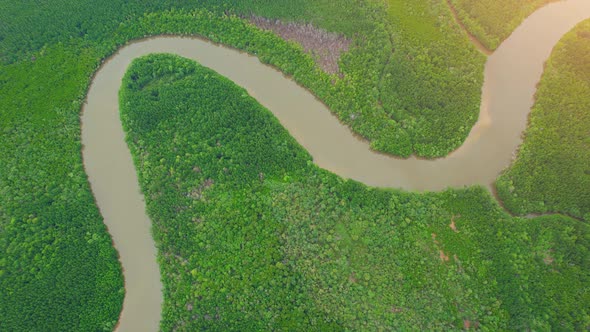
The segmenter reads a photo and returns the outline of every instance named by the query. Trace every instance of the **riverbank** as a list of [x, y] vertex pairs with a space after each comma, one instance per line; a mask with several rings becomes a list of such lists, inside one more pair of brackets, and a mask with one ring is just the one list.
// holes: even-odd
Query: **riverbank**
[[[464, 146], [448, 157], [436, 160], [411, 159], [407, 160], [396, 159], [372, 152], [367, 143], [355, 137], [313, 96], [295, 83], [287, 79], [279, 72], [260, 63], [257, 58], [198, 39], [171, 37], [160, 37], [137, 42], [120, 49], [117, 54], [106, 62], [105, 84], [97, 90], [91, 85], [87, 107], [82, 120], [84, 133], [87, 125], [98, 133], [113, 131], [118, 127], [118, 98], [116, 82], [120, 82], [124, 71], [135, 57], [155, 52], [174, 53], [185, 56], [213, 69], [243, 87], [259, 102], [272, 111], [286, 129], [312, 156], [316, 164], [346, 178], [351, 178], [368, 184], [382, 187], [386, 186], [411, 190], [440, 190], [448, 187], [477, 184], [490, 185], [500, 171], [507, 166], [513, 153], [520, 142], [520, 133], [523, 129], [537, 81], [541, 74], [544, 61], [562, 33], [566, 32], [569, 26], [578, 22], [564, 20], [546, 31], [521, 26], [506, 42], [507, 48], [502, 47], [489, 59], [485, 74], [493, 76], [484, 85], [482, 112], [486, 114], [474, 128]], [[124, 184], [124, 178], [133, 178], [127, 174], [134, 169], [127, 158], [126, 172], [119, 171], [115, 168], [107, 170], [103, 176], [105, 180], [93, 179], [92, 169], [87, 168], [91, 183], [105, 183], [108, 178], [118, 184]], [[121, 132], [109, 138], [97, 134], [92, 142], [99, 147], [110, 139], [120, 144], [123, 136]], [[552, 8], [530, 17], [527, 21], [533, 27], [545, 20]], [[90, 121], [85, 118], [93, 106], [97, 107], [92, 114], [105, 117], [108, 129], [97, 119]], [[127, 241], [123, 236], [115, 242], [123, 262], [127, 254], [116, 243]], [[100, 104], [94, 105], [90, 102], [96, 92], [100, 95]], [[116, 219], [105, 218], [105, 223], [110, 227], [118, 224]], [[522, 53], [530, 48], [530, 43], [535, 43], [535, 54]], [[90, 153], [88, 138], [83, 136], [86, 147], [85, 156]], [[150, 226], [145, 217], [141, 217], [143, 228]], [[151, 243], [150, 239], [141, 236], [142, 232], [137, 237], [146, 243]], [[159, 287], [151, 287], [155, 299]], [[473, 167], [472, 161], [480, 162], [481, 167]], [[99, 70], [95, 79], [102, 78], [103, 72]], [[127, 279], [127, 284], [136, 285], [135, 281]], [[110, 160], [107, 155], [95, 159]], [[111, 112], [99, 112], [106, 107]], [[139, 316], [128, 321], [140, 321]], [[141, 205], [136, 205], [136, 210], [141, 211]], [[110, 197], [105, 188], [104, 197]], [[517, 127], [520, 118], [522, 128]], [[99, 207], [103, 205], [97, 197]], [[525, 66], [521, 59], [527, 59]], [[515, 69], [514, 63], [521, 65]], [[116, 179], [119, 173], [123, 178]], [[512, 106], [504, 110], [507, 104]], [[514, 91], [521, 92], [514, 96]], [[110, 149], [103, 149], [107, 154]]]
[[158, 244], [165, 291], [162, 329], [267, 330], [373, 330], [386, 329], [413, 330], [460, 329], [467, 325], [498, 331], [518, 327], [541, 330], [564, 326], [575, 330], [583, 325], [587, 306], [578, 290], [588, 283], [588, 261], [583, 258], [588, 225], [559, 215], [528, 220], [509, 217], [482, 187], [423, 194], [369, 187], [321, 169], [270, 112], [230, 80], [187, 59], [162, 53], [136, 59], [125, 76], [121, 94], [122, 118], [154, 228], [154, 239]]

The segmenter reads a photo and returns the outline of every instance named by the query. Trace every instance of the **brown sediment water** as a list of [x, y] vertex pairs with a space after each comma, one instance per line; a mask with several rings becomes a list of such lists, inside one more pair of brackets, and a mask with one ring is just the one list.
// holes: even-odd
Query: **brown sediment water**
[[316, 164], [345, 178], [350, 178], [372, 186], [402, 188], [407, 190], [432, 191], [477, 184], [489, 187], [500, 172], [509, 165], [521, 141], [521, 135], [526, 126], [536, 87], [543, 70], [543, 65], [557, 41], [577, 23], [590, 16], [590, 0], [571, 0], [550, 4], [533, 13], [489, 58], [486, 65], [480, 117], [462, 146], [445, 158], [426, 160], [416, 158], [400, 159], [373, 152], [366, 141], [357, 138], [331, 114], [329, 110], [309, 92], [274, 69], [259, 62], [256, 57], [196, 38], [158, 37], [135, 42], [123, 47], [100, 67], [91, 84], [82, 114], [82, 138], [84, 163], [95, 198], [118, 251], [124, 272], [126, 293], [117, 331], [154, 331], [158, 329], [162, 302], [162, 286], [156, 258], [157, 251], [150, 232], [151, 224], [145, 212], [145, 206], [119, 117], [118, 93], [123, 75], [133, 59], [152, 53], [173, 53], [196, 61], [227, 77], [245, 89], [276, 116], [282, 124], [313, 157]]

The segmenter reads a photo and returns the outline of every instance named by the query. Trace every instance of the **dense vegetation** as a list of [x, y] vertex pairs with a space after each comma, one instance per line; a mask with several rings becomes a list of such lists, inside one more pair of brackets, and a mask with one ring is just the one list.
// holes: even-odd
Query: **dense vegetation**
[[[91, 196], [80, 158], [79, 113], [90, 78], [102, 59], [128, 40], [149, 34], [172, 33], [197, 33], [256, 52], [265, 61], [280, 64], [285, 72], [316, 79], [319, 86], [329, 78], [316, 69], [312, 59], [296, 47], [255, 28], [236, 17], [222, 16], [205, 11], [187, 12], [173, 11], [134, 18], [132, 24], [121, 24], [110, 39], [99, 42], [83, 35], [55, 44], [49, 44], [36, 52], [23, 54], [0, 67], [0, 114], [2, 134], [0, 138], [0, 235], [0, 282], [3, 292], [0, 302], [1, 330], [44, 330], [49, 331], [110, 329], [117, 320], [123, 296], [121, 271], [109, 238]], [[24, 31], [33, 25], [22, 25]]]
[[[111, 329], [119, 314], [123, 293], [121, 272], [109, 237], [93, 202], [80, 159], [79, 113], [91, 75], [99, 67], [100, 61], [130, 40], [169, 32], [170, 34], [197, 34], [257, 54], [262, 61], [273, 64], [323, 99], [343, 122], [372, 141], [373, 148], [405, 156], [414, 152], [426, 156], [442, 155], [459, 145], [476, 117], [483, 58], [471, 48], [441, 1], [428, 1], [429, 6], [407, 1], [388, 6], [367, 1], [92, 1], [53, 0], [36, 2], [0, 0], [0, 330], [84, 331]], [[486, 321], [485, 315], [500, 317], [498, 326], [544, 326], [548, 322], [587, 326], [582, 310], [571, 304], [588, 302], [574, 288], [562, 290], [536, 280], [534, 291], [517, 291], [526, 284], [510, 279], [516, 274], [520, 276], [549, 276], [538, 272], [546, 268], [531, 249], [550, 250], [556, 260], [551, 267], [565, 273], [554, 277], [564, 284], [588, 285], [579, 263], [587, 261], [587, 228], [557, 217], [536, 223], [516, 222], [488, 206], [489, 198], [478, 189], [457, 194], [466, 197], [456, 209], [451, 205], [457, 193], [424, 197], [369, 189], [334, 177], [308, 165], [308, 157], [278, 128], [267, 139], [282, 137], [291, 144], [281, 150], [296, 151], [292, 158], [284, 158], [295, 165], [305, 164], [298, 173], [287, 163], [268, 169], [257, 195], [251, 177], [224, 179], [198, 173], [201, 180], [214, 179], [212, 189], [225, 201], [206, 207], [219, 209], [221, 215], [233, 212], [242, 224], [237, 224], [234, 235], [248, 240], [254, 235], [267, 245], [246, 247], [262, 269], [255, 278], [247, 268], [243, 275], [253, 280], [273, 280], [284, 289], [273, 288], [277, 295], [275, 303], [245, 279], [236, 287], [252, 301], [243, 300], [234, 315], [246, 310], [251, 316], [227, 316], [245, 324], [265, 324], [277, 316], [262, 318], [262, 302], [273, 308], [288, 308], [298, 314], [282, 315], [283, 322], [274, 326], [290, 326], [307, 316], [309, 324], [319, 328], [336, 326], [363, 326], [352, 317], [351, 303], [362, 303], [365, 312], [376, 302], [363, 297], [371, 279], [374, 294], [394, 288], [375, 288], [370, 276], [368, 281], [355, 275], [353, 285], [361, 284], [350, 297], [318, 299], [312, 288], [293, 301], [294, 290], [309, 284], [303, 281], [317, 278], [313, 271], [327, 268], [315, 260], [314, 265], [294, 267], [295, 263], [279, 263], [275, 258], [288, 247], [276, 234], [286, 228], [277, 218], [296, 207], [282, 203], [272, 208], [272, 200], [300, 193], [299, 203], [311, 204], [311, 194], [318, 204], [337, 208], [331, 203], [333, 194], [317, 188], [340, 192], [342, 198], [359, 191], [363, 195], [383, 195], [402, 210], [393, 210], [381, 220], [402, 222], [385, 224], [404, 235], [431, 236], [413, 220], [444, 220], [435, 217], [457, 212], [466, 217], [472, 208], [473, 221], [483, 209], [480, 225], [490, 233], [474, 228], [472, 247], [461, 249], [472, 256], [480, 250], [482, 262], [474, 259], [472, 264], [483, 264], [503, 249], [505, 262], [495, 260], [495, 268], [472, 268], [492, 282], [498, 271], [508, 271], [501, 281], [507, 285], [497, 296], [500, 307], [486, 297], [484, 307], [500, 308], [488, 315], [481, 306], [467, 314], [463, 307], [443, 306], [445, 299], [430, 309], [424, 304], [428, 297], [416, 291], [405, 294], [416, 285], [433, 282], [426, 267], [415, 273], [423, 275], [414, 281], [393, 286], [409, 287], [395, 292], [406, 301], [390, 311], [401, 316], [387, 317], [374, 324], [386, 321], [409, 325], [400, 326], [459, 326], [462, 313], [466, 319]], [[312, 21], [317, 26], [346, 35], [355, 41], [351, 52], [341, 59], [341, 75], [329, 75], [317, 69], [312, 58], [297, 46], [250, 26], [240, 15], [254, 14], [288, 20]], [[179, 282], [167, 297], [173, 299], [165, 314], [164, 326], [170, 326], [189, 316], [178, 308], [195, 285]], [[339, 212], [341, 215], [380, 217], [371, 208], [388, 209], [380, 203], [363, 202]], [[507, 244], [512, 232], [523, 235], [538, 226], [539, 238], [529, 238], [512, 246]], [[235, 160], [269, 160], [269, 155], [252, 153]], [[223, 239], [198, 237], [200, 249]], [[226, 281], [200, 276], [199, 283], [223, 285]], [[541, 294], [557, 293], [569, 296], [559, 303]], [[268, 247], [276, 269], [268, 269], [266, 252], [257, 256]], [[424, 241], [417, 244], [406, 241], [403, 248], [428, 248]], [[404, 20], [402, 14], [392, 11], [395, 5], [416, 20]], [[367, 267], [386, 270], [376, 262], [389, 257], [376, 258]], [[288, 275], [289, 284], [280, 284], [276, 275]], [[240, 152], [247, 137], [230, 148]], [[465, 98], [448, 99], [458, 88]], [[435, 292], [436, 287], [419, 286], [423, 292]], [[403, 260], [422, 264], [417, 255]], [[325, 224], [336, 232], [334, 217]], [[456, 269], [456, 262], [443, 264], [443, 268]], [[469, 294], [496, 294], [464, 289]], [[337, 306], [334, 301], [347, 301], [349, 307]], [[212, 310], [200, 319], [216, 318]], [[523, 303], [537, 303], [540, 309], [533, 306], [518, 307]], [[218, 168], [209, 168], [210, 174], [221, 174]], [[181, 282], [189, 277], [177, 270]], [[162, 229], [158, 241], [166, 245]], [[448, 299], [446, 295], [433, 295], [432, 298]], [[249, 264], [236, 255], [235, 262]], [[221, 244], [236, 250], [229, 241]], [[209, 235], [221, 229], [208, 228]], [[334, 285], [334, 279], [319, 282]], [[268, 224], [247, 222], [260, 219]], [[181, 227], [192, 227], [201, 223], [191, 223]], [[295, 233], [288, 240], [299, 241]], [[491, 240], [497, 237], [504, 247]], [[321, 228], [317, 236], [327, 236]], [[492, 220], [502, 220], [499, 227]], [[394, 257], [392, 249], [384, 252]]]
[[506, 215], [483, 188], [449, 191], [439, 194], [416, 194], [373, 188], [342, 179], [313, 165], [309, 156], [279, 124], [277, 120], [242, 89], [217, 74], [186, 59], [169, 55], [153, 55], [135, 60], [126, 75], [120, 97], [122, 119], [138, 171], [160, 253], [159, 260], [164, 274], [165, 300], [162, 330], [227, 330], [444, 330], [474, 327], [492, 330], [581, 330], [590, 326], [590, 296], [584, 290], [590, 283], [589, 225], [561, 216], [524, 220]]
[[384, 67], [379, 83], [379, 92], [378, 103], [390, 118], [403, 128], [394, 135], [401, 136], [407, 134], [412, 145], [405, 151], [391, 151], [385, 146], [376, 148], [402, 155], [413, 152], [420, 156], [435, 157], [444, 156], [462, 144], [476, 120], [479, 113], [481, 87], [483, 76], [483, 68], [485, 57], [476, 50], [459, 26], [455, 22], [448, 6], [444, 0], [433, 0], [421, 1], [407, 0], [399, 1], [389, 0], [387, 12], [392, 52]]
[[[247, 13], [312, 22], [321, 27], [355, 37], [356, 47], [342, 58], [340, 66], [344, 79], [333, 78], [338, 88], [337, 92], [324, 95], [311, 88], [339, 117], [355, 131], [370, 140], [373, 149], [401, 156], [417, 155], [428, 157], [441, 157], [460, 146], [478, 117], [483, 69], [485, 57], [478, 52], [454, 20], [452, 13], [445, 0], [433, 0], [419, 1], [407, 0], [395, 1], [391, 0], [382, 5], [376, 2], [335, 1], [294, 1], [300, 9], [287, 11], [277, 8], [260, 12], [260, 6], [244, 9]], [[303, 81], [304, 86], [311, 87], [307, 82]]]
[[[340, 60], [341, 75], [330, 75], [299, 67], [300, 59], [292, 54], [284, 54], [263, 59], [285, 70], [287, 66], [305, 72], [306, 77], [295, 77], [299, 82], [310, 89], [330, 106], [340, 119], [358, 133], [370, 140], [374, 149], [402, 156], [408, 156], [413, 153], [427, 157], [443, 156], [460, 145], [477, 119], [484, 57], [478, 53], [455, 22], [445, 0], [429, 0], [423, 3], [407, 0], [384, 4], [372, 1], [345, 0], [337, 2], [326, 0], [315, 1], [297, 0], [272, 3], [265, 1], [159, 1], [129, 2], [120, 0], [104, 3], [64, 0], [31, 6], [25, 2], [4, 1], [0, 1], [0, 21], [6, 22], [0, 28], [0, 59], [7, 63], [22, 60], [45, 46], [59, 42], [97, 48], [101, 57], [113, 51], [115, 46], [125, 42], [130, 38], [153, 34], [170, 33], [204, 34], [210, 38], [260, 54], [255, 48], [240, 40], [239, 30], [223, 30], [227, 26], [210, 26], [207, 32], [196, 28], [192, 13], [176, 11], [174, 17], [188, 22], [188, 27], [176, 26], [172, 29], [161, 21], [166, 14], [156, 14], [152, 25], [141, 31], [132, 28], [144, 19], [144, 13], [159, 13], [172, 8], [190, 10], [206, 8], [221, 16], [235, 14], [239, 16], [257, 15], [283, 19], [310, 22], [318, 26], [353, 38], [353, 49]], [[201, 19], [216, 21], [216, 17], [197, 15]], [[233, 37], [230, 43], [223, 35]], [[129, 34], [130, 29], [137, 33]]]
[[[265, 62], [271, 63], [314, 91], [344, 118], [350, 119], [349, 110], [366, 110], [366, 120], [357, 120], [353, 126], [375, 142], [377, 147], [406, 154], [411, 152], [409, 137], [387, 136], [389, 125], [400, 127], [386, 117], [368, 111], [375, 106], [375, 93], [368, 93], [377, 74], [366, 76], [363, 71], [370, 70], [378, 74], [384, 52], [392, 49], [374, 41], [388, 36], [371, 15], [384, 14], [372, 5], [349, 1], [336, 5], [328, 1], [292, 2], [292, 6], [280, 6], [256, 1], [227, 4], [211, 12], [206, 10], [183, 10], [161, 11], [175, 7], [213, 6], [214, 2], [175, 1], [163, 2], [111, 1], [107, 2], [57, 1], [35, 3], [0, 0], [0, 114], [1, 124], [0, 147], [0, 245], [0, 282], [3, 292], [0, 302], [1, 330], [94, 330], [112, 327], [117, 318], [123, 296], [121, 272], [107, 234], [91, 196], [81, 162], [78, 115], [91, 76], [103, 59], [129, 40], [162, 33], [199, 35], [255, 53]], [[357, 48], [347, 58], [349, 73], [342, 78], [328, 75], [318, 70], [311, 57], [303, 53], [297, 45], [286, 43], [270, 33], [260, 31], [231, 13], [255, 12], [261, 15], [302, 19], [306, 17], [320, 26], [352, 36], [356, 33]]]
[[506, 39], [512, 32], [523, 20], [537, 9], [548, 3], [556, 1], [557, 0], [530, 0], [526, 1], [518, 0], [448, 0], [455, 9], [460, 20], [473, 35], [489, 49], [496, 49], [504, 39]]
[[518, 214], [551, 212], [562, 212], [590, 221], [590, 21], [585, 21], [566, 35], [555, 48], [547, 65], [536, 95], [536, 102], [530, 116], [530, 124], [515, 162], [497, 181], [498, 191], [507, 208]]
[[124, 294], [121, 270], [116, 254], [89, 189], [80, 158], [79, 123], [79, 112], [92, 64], [97, 60], [89, 54], [71, 51], [57, 45], [35, 61], [24, 61], [0, 68], [0, 323], [0, 331], [84, 331], [111, 330], [118, 318]]

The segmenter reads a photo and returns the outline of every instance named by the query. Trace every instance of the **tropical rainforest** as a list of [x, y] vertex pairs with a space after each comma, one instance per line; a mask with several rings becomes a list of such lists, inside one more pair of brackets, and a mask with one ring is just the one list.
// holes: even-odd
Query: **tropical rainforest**
[[565, 36], [555, 48], [548, 62], [537, 92], [536, 103], [531, 112], [529, 127], [525, 133], [525, 142], [521, 147], [516, 162], [497, 180], [497, 189], [503, 201], [510, 210], [521, 215], [532, 213], [561, 212], [590, 221], [590, 27], [590, 21], [584, 21]]
[[[484, 189], [478, 187], [435, 194], [418, 194], [369, 188], [318, 169], [271, 115], [232, 83], [187, 60], [162, 55], [138, 60], [131, 69], [143, 81], [123, 84], [122, 98], [137, 108], [123, 108], [123, 118], [154, 227], [165, 290], [162, 329], [294, 329], [336, 330], [349, 329], [458, 329], [465, 326], [498, 329], [586, 329], [590, 323], [588, 288], [588, 224], [560, 215], [531, 219], [514, 218], [502, 210]], [[442, 157], [460, 145], [477, 119], [484, 57], [472, 46], [445, 0], [356, 1], [198, 1], [20, 1], [0, 0], [0, 301], [0, 331], [83, 331], [112, 330], [117, 322], [124, 294], [122, 270], [89, 186], [82, 164], [79, 115], [91, 78], [104, 59], [130, 40], [161, 34], [196, 35], [252, 53], [309, 89], [355, 132], [369, 140], [373, 149], [401, 156]], [[248, 22], [251, 15], [309, 23], [352, 40], [351, 49], [340, 58], [338, 74], [324, 73], [302, 48]], [[510, 2], [510, 21], [496, 1], [450, 1], [467, 28], [492, 49], [529, 13], [544, 2]], [[550, 195], [569, 201], [541, 209], [533, 188], [524, 182], [542, 178], [538, 171], [528, 173], [529, 158], [523, 149], [510, 177], [506, 205], [518, 212], [557, 210], [577, 216], [587, 215], [588, 186], [579, 185], [574, 197], [563, 187]], [[558, 108], [568, 96], [552, 70], [587, 67], [586, 58], [569, 58], [563, 50], [552, 58], [539, 95], [548, 99], [534, 107], [540, 123], [530, 128], [552, 128], [556, 123], [541, 119], [546, 110]], [[575, 184], [583, 168], [585, 147], [576, 147], [582, 156], [575, 161], [576, 174], [556, 163], [548, 171]], [[552, 141], [534, 141], [534, 133], [526, 133], [530, 147], [557, 144]], [[567, 38], [585, 40], [587, 33], [582, 30]], [[582, 71], [571, 69], [571, 76], [583, 81]], [[509, 195], [526, 198], [511, 205]], [[582, 106], [583, 94], [574, 95]]]
[[[296, 66], [298, 62], [293, 55], [261, 55], [262, 59], [291, 74], [284, 64], [306, 73], [304, 78], [295, 74], [295, 79], [323, 100], [338, 117], [360, 135], [370, 140], [375, 150], [406, 157], [413, 154], [425, 157], [441, 157], [460, 146], [477, 119], [485, 57], [477, 51], [455, 20], [448, 2], [444, 0], [353, 1], [295, 0], [270, 3], [263, 1], [153, 1], [141, 2], [113, 1], [108, 2], [60, 1], [43, 2], [34, 7], [27, 3], [3, 0], [0, 18], [5, 23], [0, 32], [0, 59], [9, 63], [27, 58], [55, 43], [75, 44], [85, 49], [92, 48], [101, 59], [130, 39], [156, 34], [175, 33], [204, 35], [210, 39], [260, 54], [254, 45], [241, 43], [237, 31], [231, 32], [220, 26], [209, 26], [207, 30], [194, 27], [205, 23], [191, 22], [196, 9], [201, 14], [204, 7], [211, 14], [202, 19], [246, 17], [253, 14], [287, 20], [306, 21], [353, 39], [353, 48], [340, 59], [340, 75], [329, 75]], [[172, 20], [191, 21], [181, 25], [170, 24]], [[144, 25], [147, 16], [154, 21], [152, 26]], [[518, 8], [525, 5], [512, 4]]]
[[493, 1], [469, 0], [448, 0], [454, 8], [460, 20], [479, 41], [490, 50], [496, 49], [502, 41], [508, 37], [511, 33], [522, 21], [526, 17], [539, 8], [546, 4], [557, 1], [555, 0], [531, 0], [527, 1], [513, 0], [497, 0]]
[[121, 116], [154, 229], [165, 288], [162, 330], [230, 330], [241, 331], [268, 330], [455, 330], [468, 326], [491, 330], [578, 330], [588, 326], [590, 297], [583, 290], [590, 281], [589, 225], [567, 217], [553, 216], [529, 220], [510, 217], [481, 187], [430, 194], [417, 194], [374, 188], [349, 180], [345, 180], [315, 166], [310, 157], [267, 110], [261, 107], [247, 92], [214, 72], [182, 57], [158, 54], [136, 59], [125, 76], [120, 94]]

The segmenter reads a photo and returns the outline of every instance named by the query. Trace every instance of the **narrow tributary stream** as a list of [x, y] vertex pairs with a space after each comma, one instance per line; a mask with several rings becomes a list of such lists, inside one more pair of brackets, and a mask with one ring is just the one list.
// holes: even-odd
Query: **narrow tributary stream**
[[118, 331], [154, 331], [158, 329], [162, 302], [162, 287], [156, 256], [156, 248], [150, 232], [151, 224], [145, 212], [145, 206], [119, 117], [118, 93], [123, 75], [133, 59], [151, 53], [173, 53], [196, 61], [227, 77], [244, 88], [263, 105], [273, 112], [283, 125], [313, 157], [316, 164], [345, 178], [350, 178], [372, 186], [402, 188], [408, 190], [441, 190], [447, 187], [459, 187], [476, 184], [490, 186], [501, 171], [509, 165], [521, 139], [544, 64], [556, 42], [577, 23], [590, 16], [590, 0], [569, 0], [548, 5], [531, 15], [488, 59], [485, 69], [485, 79], [479, 120], [462, 146], [447, 157], [434, 160], [393, 158], [371, 151], [367, 142], [358, 139], [330, 113], [328, 109], [310, 93], [279, 72], [259, 62], [257, 58], [229, 48], [215, 45], [201, 39], [172, 37], [158, 37], [135, 42], [123, 47], [100, 67], [92, 81], [82, 115], [82, 138], [84, 163], [94, 195], [119, 254], [124, 273], [126, 294], [118, 327]]

